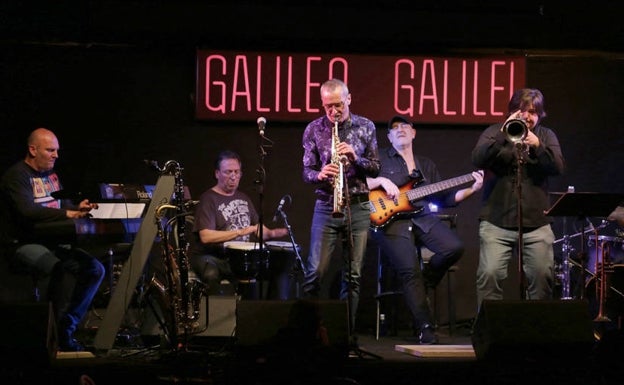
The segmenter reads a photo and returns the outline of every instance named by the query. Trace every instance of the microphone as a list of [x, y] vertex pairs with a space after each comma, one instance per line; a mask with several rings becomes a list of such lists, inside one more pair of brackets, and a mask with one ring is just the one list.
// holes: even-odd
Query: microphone
[[286, 200], [286, 195], [282, 197], [279, 203], [276, 211], [273, 217], [272, 221], [275, 222], [277, 221], [277, 217], [280, 212], [281, 212]]
[[257, 120], [259, 131], [260, 136], [264, 136], [266, 122], [266, 118], [262, 117], [259, 117]]

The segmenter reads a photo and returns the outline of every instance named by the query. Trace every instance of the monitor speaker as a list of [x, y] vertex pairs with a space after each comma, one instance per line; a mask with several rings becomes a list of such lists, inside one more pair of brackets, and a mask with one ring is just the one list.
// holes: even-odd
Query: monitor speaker
[[51, 303], [47, 302], [23, 303], [0, 304], [0, 311], [3, 315], [0, 319], [0, 358], [6, 367], [32, 367], [39, 368], [48, 366], [57, 353], [57, 336]]
[[[293, 305], [297, 304], [296, 300], [281, 301], [277, 300], [242, 300], [237, 304], [236, 327], [236, 340], [238, 346], [259, 346], [270, 342], [280, 329], [287, 326], [290, 313], [293, 309]], [[348, 326], [346, 301], [336, 300], [317, 300], [322, 322], [328, 333], [329, 344], [338, 348], [346, 348], [348, 344]]]
[[476, 356], [480, 359], [506, 360], [510, 358], [525, 360], [535, 360], [546, 359], [550, 361], [559, 359], [567, 361], [577, 359], [586, 360], [591, 352], [594, 343], [593, 326], [587, 301], [581, 300], [554, 300], [528, 301], [485, 300], [481, 305], [473, 328], [472, 341]]

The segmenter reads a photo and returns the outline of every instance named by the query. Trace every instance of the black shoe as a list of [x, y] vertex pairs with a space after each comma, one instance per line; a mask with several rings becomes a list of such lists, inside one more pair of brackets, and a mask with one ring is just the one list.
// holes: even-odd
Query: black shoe
[[428, 326], [430, 325], [425, 325], [425, 326], [421, 328], [419, 333], [418, 334], [418, 338], [419, 344], [424, 345], [429, 345], [436, 344], [438, 343], [438, 339], [433, 328], [434, 327]]
[[59, 341], [59, 351], [64, 352], [78, 352], [87, 350], [85, 348], [80, 342], [73, 338], [69, 338], [62, 341]]

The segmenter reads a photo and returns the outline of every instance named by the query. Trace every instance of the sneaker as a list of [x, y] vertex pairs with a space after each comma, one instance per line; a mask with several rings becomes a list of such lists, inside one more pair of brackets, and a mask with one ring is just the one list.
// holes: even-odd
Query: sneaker
[[438, 339], [433, 328], [432, 327], [428, 325], [422, 328], [421, 327], [419, 334], [418, 333], [419, 344], [424, 345], [429, 345], [436, 344], [438, 343]]

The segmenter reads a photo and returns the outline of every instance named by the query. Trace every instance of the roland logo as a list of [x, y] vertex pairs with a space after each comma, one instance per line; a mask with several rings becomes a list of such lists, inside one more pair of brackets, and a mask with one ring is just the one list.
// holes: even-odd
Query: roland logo
[[137, 198], [140, 199], [151, 199], [152, 197], [151, 193], [144, 191], [137, 191]]

